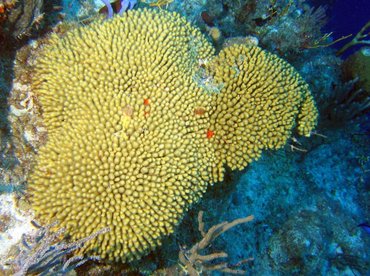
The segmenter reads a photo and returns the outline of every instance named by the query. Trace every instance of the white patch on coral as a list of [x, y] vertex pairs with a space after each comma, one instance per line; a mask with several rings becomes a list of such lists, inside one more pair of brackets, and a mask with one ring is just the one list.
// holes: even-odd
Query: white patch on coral
[[39, 43], [37, 40], [31, 40], [29, 43], [29, 45], [32, 47], [30, 48], [36, 49], [38, 47]]
[[28, 90], [28, 86], [20, 83], [18, 82], [14, 82], [13, 85], [13, 89], [15, 90], [26, 91]]
[[248, 45], [254, 46], [258, 46], [259, 42], [258, 38], [254, 36], [246, 36], [246, 38], [245, 38]]
[[5, 262], [7, 262], [7, 255], [10, 248], [20, 242], [22, 235], [29, 233], [36, 228], [30, 223], [33, 218], [32, 212], [24, 212], [20, 210], [16, 207], [15, 197], [14, 194], [0, 194], [0, 215], [1, 217], [5, 216], [9, 217], [9, 222], [4, 232], [0, 232], [0, 266], [5, 267]]
[[17, 82], [16, 81], [13, 85], [13, 90], [15, 91], [19, 91], [26, 92], [27, 94], [26, 98], [19, 102], [20, 107], [21, 106], [25, 108], [23, 109], [19, 109], [14, 106], [15, 105], [10, 105], [9, 110], [11, 115], [18, 117], [26, 115], [27, 113], [31, 113], [34, 106], [33, 101], [33, 96], [34, 96], [32, 92], [30, 92], [29, 86], [21, 84]]
[[28, 130], [25, 130], [24, 134], [23, 135], [24, 139], [28, 142], [30, 143], [31, 142], [36, 140], [37, 138], [32, 131]]
[[27, 114], [28, 112], [28, 110], [26, 109], [19, 109], [12, 105], [9, 108], [10, 114], [11, 114], [17, 117], [23, 116]]

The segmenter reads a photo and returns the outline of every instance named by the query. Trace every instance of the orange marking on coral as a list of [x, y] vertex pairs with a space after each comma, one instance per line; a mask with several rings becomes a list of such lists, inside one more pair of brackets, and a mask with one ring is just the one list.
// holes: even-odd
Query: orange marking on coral
[[145, 106], [149, 106], [150, 102], [149, 104], [149, 99], [145, 98], [144, 100], [144, 104]]
[[0, 14], [1, 14], [5, 12], [4, 6], [0, 5]]
[[214, 134], [214, 131], [210, 130], [207, 130], [207, 138], [210, 139], [214, 136], [215, 132]]
[[194, 110], [194, 114], [197, 115], [202, 115], [207, 111], [202, 107], [196, 107]]

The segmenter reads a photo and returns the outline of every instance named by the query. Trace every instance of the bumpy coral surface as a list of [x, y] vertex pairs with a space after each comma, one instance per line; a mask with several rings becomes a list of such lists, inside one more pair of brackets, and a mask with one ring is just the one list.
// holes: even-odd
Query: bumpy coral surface
[[212, 76], [215, 82], [223, 84], [223, 88], [214, 103], [214, 110], [210, 115], [212, 128], [216, 134], [214, 143], [218, 162], [222, 164], [226, 161], [227, 165], [233, 169], [242, 169], [254, 159], [259, 158], [263, 149], [277, 149], [283, 147], [290, 136], [293, 128], [298, 120], [297, 130], [300, 135], [309, 136], [316, 123], [318, 114], [308, 87], [301, 77], [295, 71], [293, 67], [275, 55], [268, 53], [257, 47], [247, 47], [240, 45], [234, 45], [225, 49], [208, 64], [208, 74]]
[[48, 142], [39, 151], [37, 163], [29, 181], [33, 206], [39, 219], [46, 223], [57, 219], [74, 239], [82, 238], [101, 228], [110, 227], [110, 231], [86, 246], [85, 251], [92, 250], [106, 258], [119, 261], [128, 261], [139, 258], [160, 244], [162, 238], [172, 232], [186, 210], [201, 197], [208, 185], [223, 179], [224, 165], [240, 169], [259, 156], [262, 149], [282, 147], [296, 125], [300, 134], [308, 135], [316, 123], [317, 112], [307, 86], [293, 68], [278, 58], [255, 47], [231, 46], [214, 57], [214, 50], [201, 33], [177, 14], [147, 10], [132, 11], [104, 22], [97, 22], [70, 32], [61, 38], [53, 37], [40, 58], [34, 74], [33, 87], [41, 102], [45, 125], [48, 131]]

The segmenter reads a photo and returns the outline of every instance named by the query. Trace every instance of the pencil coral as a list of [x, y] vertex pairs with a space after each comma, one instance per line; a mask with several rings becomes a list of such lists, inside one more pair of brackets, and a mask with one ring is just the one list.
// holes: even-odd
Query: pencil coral
[[308, 136], [316, 124], [317, 112], [307, 85], [289, 64], [257, 47], [231, 46], [214, 57], [214, 49], [202, 34], [177, 14], [164, 11], [138, 10], [127, 12], [124, 16], [78, 28], [62, 37], [53, 37], [38, 60], [34, 75], [33, 88], [40, 100], [43, 110], [44, 123], [48, 131], [48, 142], [39, 152], [37, 164], [29, 180], [32, 203], [38, 218], [43, 222], [57, 219], [74, 240], [88, 236], [96, 229], [111, 228], [109, 232], [98, 236], [96, 241], [86, 246], [85, 251], [94, 250], [101, 256], [112, 260], [129, 261], [139, 258], [160, 244], [163, 237], [171, 233], [189, 207], [200, 199], [208, 186], [223, 179], [224, 163], [235, 169], [242, 169], [253, 159], [257, 159], [262, 149], [282, 147], [296, 126], [299, 133]]

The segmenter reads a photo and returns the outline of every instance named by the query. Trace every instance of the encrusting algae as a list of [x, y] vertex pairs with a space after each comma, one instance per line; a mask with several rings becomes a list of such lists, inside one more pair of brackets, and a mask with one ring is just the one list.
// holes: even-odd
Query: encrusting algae
[[33, 92], [38, 96], [43, 112], [43, 120], [48, 132], [48, 141], [39, 151], [35, 167], [29, 178], [29, 191], [37, 218], [44, 223], [57, 220], [75, 240], [88, 236], [99, 229], [109, 227], [110, 231], [97, 237], [84, 248], [84, 253], [92, 250], [104, 258], [125, 262], [140, 258], [159, 245], [163, 237], [171, 233], [191, 204], [199, 200], [208, 186], [223, 179], [225, 164], [234, 169], [243, 169], [254, 159], [258, 159], [263, 149], [278, 149], [284, 145], [296, 126], [299, 134], [309, 136], [316, 124], [318, 114], [307, 84], [289, 64], [255, 46], [234, 45], [222, 50], [216, 57], [213, 48], [203, 35], [176, 13], [143, 9], [127, 12], [124, 16], [78, 28], [60, 37], [54, 36], [44, 48], [33, 75]]

